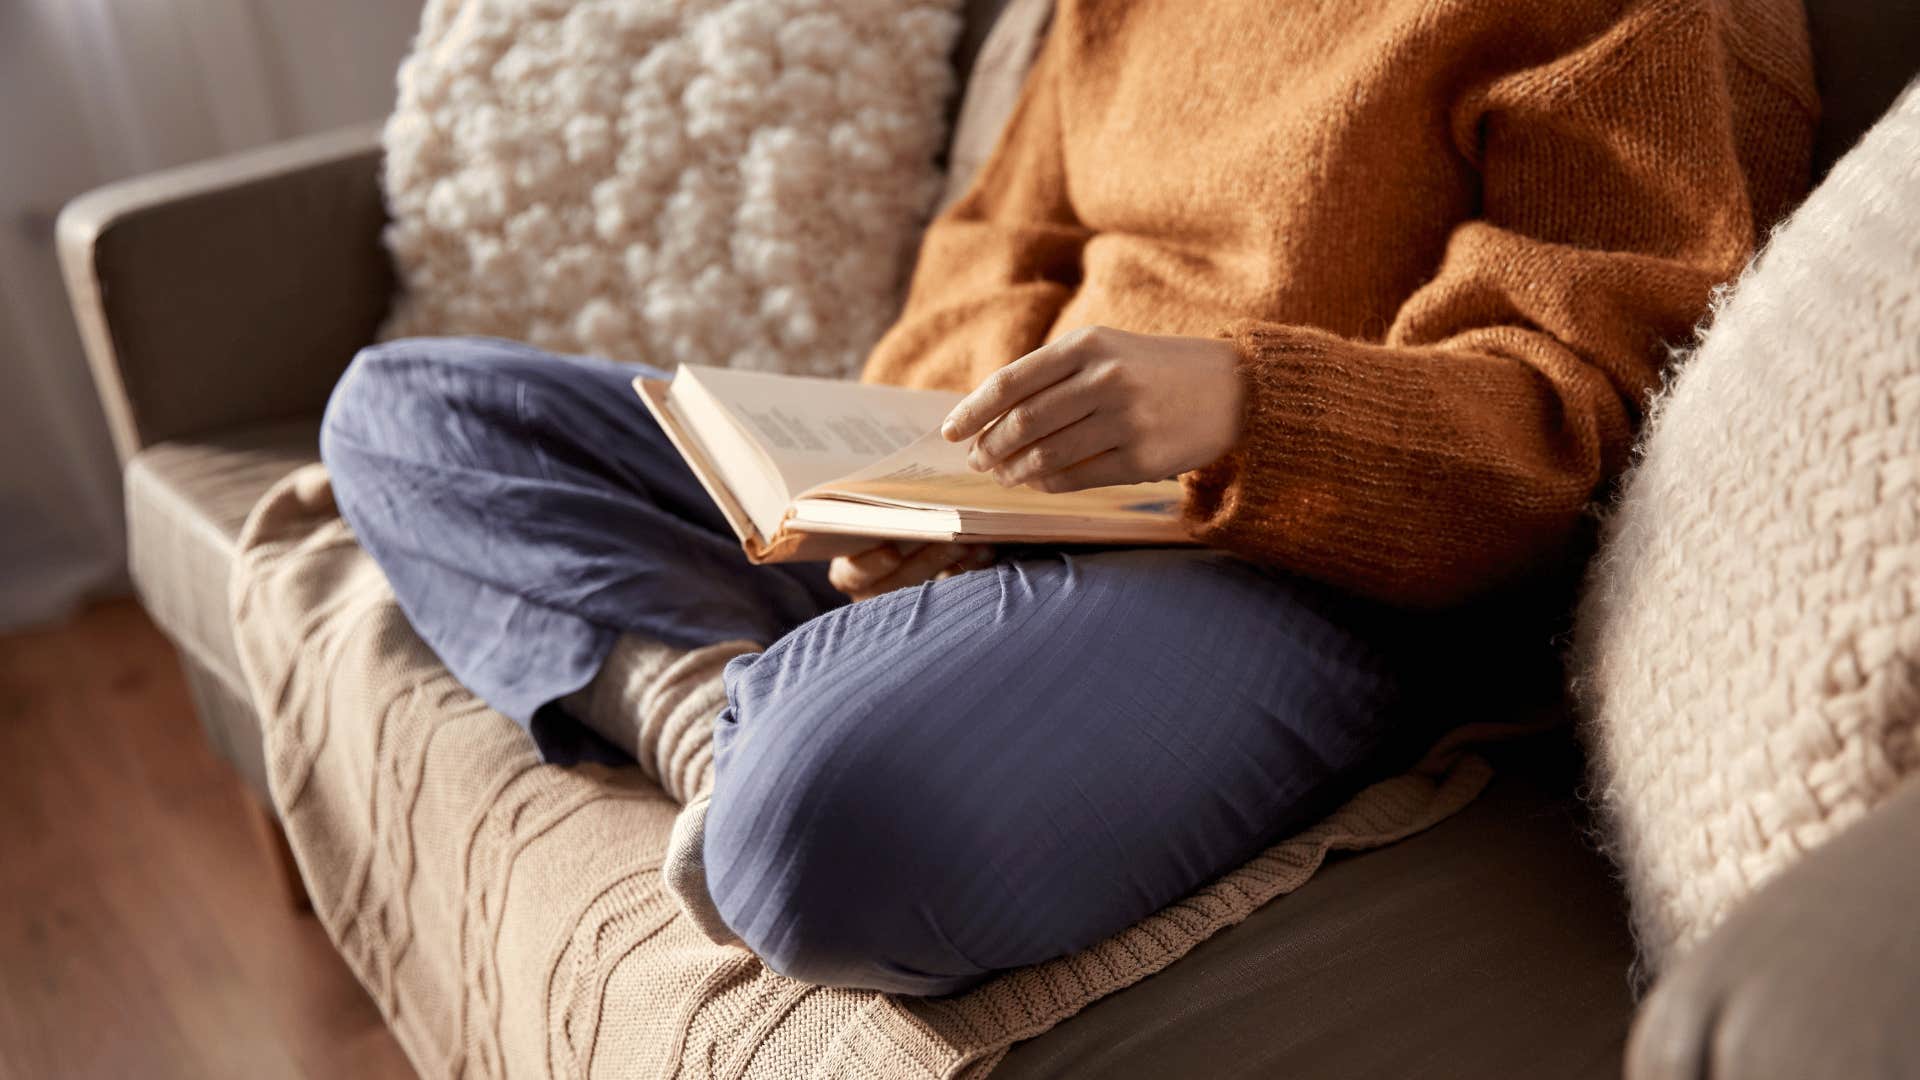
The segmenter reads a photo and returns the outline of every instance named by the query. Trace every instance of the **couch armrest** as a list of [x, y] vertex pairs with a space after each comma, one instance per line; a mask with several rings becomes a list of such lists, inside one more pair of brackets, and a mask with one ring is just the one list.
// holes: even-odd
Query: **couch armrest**
[[365, 126], [306, 138], [110, 185], [75, 199], [61, 213], [57, 229], [65, 282], [121, 460], [156, 442], [319, 413], [334, 382], [359, 347], [371, 341], [391, 299], [394, 272], [379, 239], [386, 219], [379, 181], [378, 128]]
[[1920, 1076], [1920, 860], [1920, 781], [1910, 781], [1881, 807], [1762, 888], [1689, 956], [1659, 981], [1636, 1022], [1628, 1051], [1629, 1080], [1791, 1078], [1798, 1080]]

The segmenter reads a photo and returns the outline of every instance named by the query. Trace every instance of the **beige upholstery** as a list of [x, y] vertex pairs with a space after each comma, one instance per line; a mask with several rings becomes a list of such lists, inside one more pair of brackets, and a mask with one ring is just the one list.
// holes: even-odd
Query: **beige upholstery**
[[245, 689], [227, 611], [227, 585], [240, 528], [250, 510], [270, 486], [298, 466], [317, 459], [317, 421], [298, 421], [161, 444], [138, 453], [128, 465], [125, 478], [132, 575], [148, 611], [189, 655], [238, 690]]
[[1791, 867], [1744, 904], [1706, 942], [1659, 984], [1635, 1023], [1626, 1069], [1629, 1080], [1855, 1080], [1920, 1076], [1920, 941], [1913, 915], [1920, 907], [1920, 859], [1914, 856], [1914, 838], [1920, 834], [1920, 783], [1911, 782], [1852, 829]]
[[267, 800], [258, 722], [246, 692], [227, 612], [228, 583], [241, 523], [268, 488], [295, 468], [317, 459], [317, 420], [303, 419], [159, 444], [136, 454], [126, 467], [125, 482], [131, 572], [146, 608], [184, 654], [189, 686], [208, 739], [236, 768], [265, 805]]
[[334, 382], [358, 348], [370, 341], [389, 303], [394, 277], [378, 237], [385, 218], [378, 183], [379, 156], [375, 129], [362, 127], [300, 140], [115, 184], [81, 197], [63, 209], [58, 226], [60, 260], [91, 364], [122, 460], [155, 443], [318, 414]]

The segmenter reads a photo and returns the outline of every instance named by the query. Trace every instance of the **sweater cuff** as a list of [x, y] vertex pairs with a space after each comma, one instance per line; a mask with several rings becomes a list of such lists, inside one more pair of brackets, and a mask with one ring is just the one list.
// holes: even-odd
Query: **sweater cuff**
[[1460, 523], [1442, 520], [1417, 529], [1406, 518], [1433, 493], [1407, 490], [1416, 473], [1405, 459], [1419, 450], [1407, 412], [1432, 390], [1414, 363], [1379, 355], [1384, 350], [1309, 328], [1244, 321], [1222, 331], [1236, 345], [1244, 393], [1241, 439], [1234, 449], [1213, 464], [1183, 474], [1186, 522], [1194, 539], [1357, 592], [1381, 598], [1430, 603], [1442, 598], [1424, 593], [1445, 587], [1424, 562], [1436, 552], [1428, 546]]
[[1243, 541], [1267, 538], [1242, 536], [1258, 522], [1288, 516], [1279, 503], [1293, 502], [1299, 496], [1282, 494], [1261, 481], [1272, 459], [1284, 454], [1323, 405], [1299, 394], [1301, 387], [1288, 373], [1326, 361], [1326, 350], [1311, 332], [1296, 333], [1287, 328], [1252, 322], [1237, 322], [1223, 329], [1220, 335], [1234, 342], [1243, 394], [1239, 441], [1231, 451], [1213, 463], [1183, 474], [1186, 520], [1194, 538], [1218, 547], [1238, 548], [1247, 546]]

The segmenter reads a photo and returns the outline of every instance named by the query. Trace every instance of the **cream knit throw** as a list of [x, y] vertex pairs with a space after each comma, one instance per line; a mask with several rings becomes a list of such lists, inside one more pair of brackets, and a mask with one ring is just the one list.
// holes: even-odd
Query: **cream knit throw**
[[1673, 964], [1762, 883], [1866, 813], [1920, 767], [1920, 342], [1920, 96], [1911, 91], [1810, 197], [1718, 307], [1711, 329], [1657, 406], [1639, 461], [1614, 512], [1580, 612], [1575, 654], [1613, 855], [1624, 871], [1647, 972]]
[[639, 770], [540, 765], [525, 731], [463, 690], [408, 627], [380, 573], [335, 514], [323, 467], [293, 473], [262, 500], [245, 528], [232, 582], [236, 640], [262, 722], [270, 788], [320, 921], [375, 1000], [419, 1071], [426, 1077], [844, 1077], [907, 1080], [984, 1076], [1009, 1046], [1177, 960], [1197, 943], [1306, 881], [1329, 852], [1370, 848], [1426, 828], [1467, 804], [1489, 776], [1480, 758], [1439, 751], [1417, 771], [1374, 784], [1325, 819], [1184, 899], [1084, 952], [1007, 974], [951, 999], [914, 999], [806, 985], [770, 973], [749, 951], [710, 943], [662, 887], [661, 863], [679, 807]]
[[384, 134], [391, 248], [403, 291], [385, 335], [482, 334], [525, 340], [552, 351], [589, 353], [665, 366], [688, 361], [823, 375], [851, 375], [896, 313], [900, 286], [922, 221], [942, 181], [932, 162], [944, 141], [943, 108], [955, 82], [948, 54], [959, 25], [952, 0], [428, 0], [414, 50], [401, 69], [399, 102]]

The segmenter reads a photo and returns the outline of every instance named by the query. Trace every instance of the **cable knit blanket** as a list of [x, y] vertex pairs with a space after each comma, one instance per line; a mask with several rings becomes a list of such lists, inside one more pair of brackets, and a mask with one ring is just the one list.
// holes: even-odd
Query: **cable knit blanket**
[[1480, 758], [1440, 749], [1416, 771], [1367, 788], [1332, 816], [1203, 889], [1085, 952], [1004, 975], [967, 994], [945, 999], [912, 999], [798, 983], [768, 971], [747, 951], [710, 944], [684, 919], [660, 885], [659, 866], [677, 807], [635, 769], [561, 768], [539, 764], [524, 731], [461, 688], [407, 626], [379, 572], [336, 516], [324, 468], [312, 465], [287, 477], [256, 509], [243, 535], [231, 593], [239, 648], [263, 723], [271, 791], [320, 919], [423, 1075], [941, 1078], [985, 1076], [1009, 1046], [1173, 962], [1205, 938], [1307, 880], [1329, 852], [1373, 847], [1427, 828], [1470, 802], [1489, 776]]

